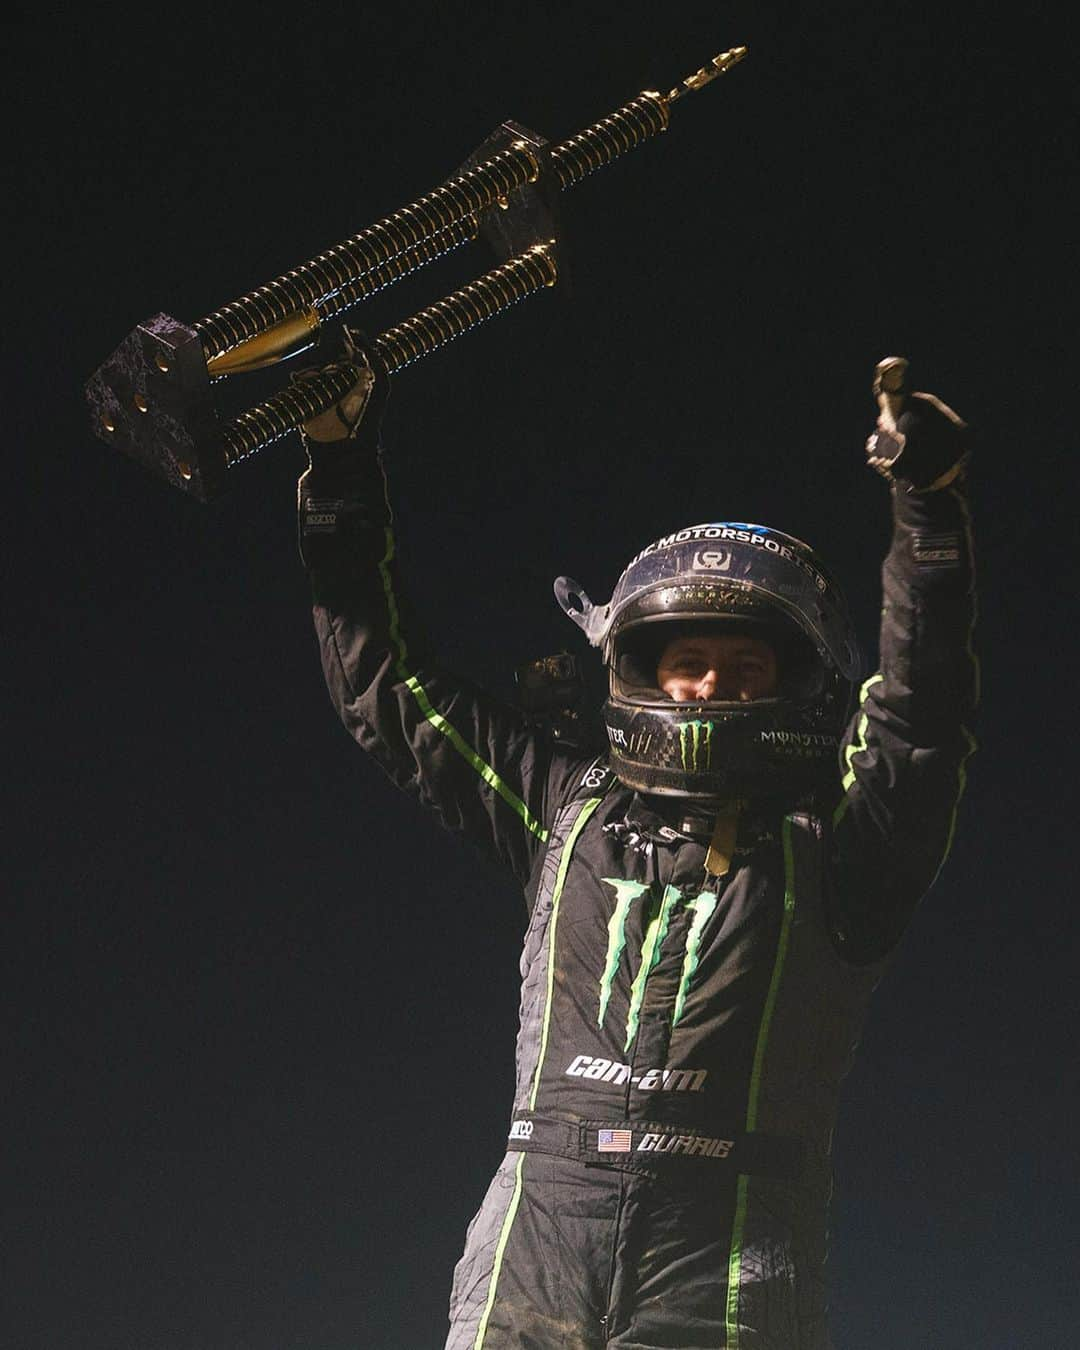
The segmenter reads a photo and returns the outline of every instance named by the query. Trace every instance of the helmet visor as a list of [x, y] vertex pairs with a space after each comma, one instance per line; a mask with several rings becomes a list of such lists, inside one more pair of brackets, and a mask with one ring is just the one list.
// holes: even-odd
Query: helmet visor
[[[718, 661], [716, 690], [709, 697], [692, 699], [696, 703], [719, 708], [780, 698], [800, 702], [818, 697], [825, 687], [825, 664], [814, 645], [791, 621], [776, 614], [772, 617], [720, 616], [688, 621], [674, 618], [650, 622], [646, 620], [621, 628], [613, 639], [610, 686], [613, 697], [638, 706], [669, 704], [677, 695], [666, 691], [671, 675], [685, 661], [694, 670], [706, 659]], [[775, 681], [760, 693], [742, 694], [743, 687], [752, 689], [761, 678], [759, 642], [767, 645], [775, 665]], [[709, 640], [718, 638], [733, 640], [718, 650]], [[740, 638], [753, 639], [752, 643], [739, 643]], [[662, 666], [670, 673], [664, 680]]]

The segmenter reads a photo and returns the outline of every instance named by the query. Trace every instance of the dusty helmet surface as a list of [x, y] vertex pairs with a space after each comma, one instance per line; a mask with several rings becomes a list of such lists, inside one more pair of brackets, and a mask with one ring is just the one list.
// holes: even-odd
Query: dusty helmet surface
[[[558, 603], [603, 654], [610, 686], [603, 712], [613, 769], [625, 784], [647, 793], [705, 799], [772, 796], [800, 797], [820, 784], [835, 768], [838, 744], [861, 663], [844, 597], [817, 555], [802, 541], [769, 527], [739, 522], [717, 522], [687, 527], [650, 543], [628, 563], [606, 605], [594, 605], [580, 585], [567, 576], [554, 582]], [[698, 631], [720, 634], [747, 632], [770, 643], [777, 657], [777, 687], [769, 696], [744, 703], [721, 699], [677, 702], [657, 686], [657, 662], [671, 637]]]

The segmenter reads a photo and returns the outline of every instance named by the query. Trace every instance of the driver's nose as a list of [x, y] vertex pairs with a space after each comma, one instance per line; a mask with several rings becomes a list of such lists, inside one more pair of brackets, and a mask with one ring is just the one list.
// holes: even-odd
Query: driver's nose
[[719, 682], [719, 676], [717, 671], [711, 668], [702, 675], [697, 685], [697, 700], [702, 701], [710, 701], [714, 699]]
[[700, 679], [697, 686], [697, 700], [702, 701], [711, 701], [744, 702], [752, 700], [753, 694], [745, 687], [737, 670], [719, 670], [711, 667]]

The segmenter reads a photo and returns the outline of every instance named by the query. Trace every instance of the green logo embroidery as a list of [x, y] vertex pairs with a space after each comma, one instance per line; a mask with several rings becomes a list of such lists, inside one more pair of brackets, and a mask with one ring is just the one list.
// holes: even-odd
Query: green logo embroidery
[[[672, 913], [679, 904], [694, 913], [687, 931], [682, 970], [672, 1016], [672, 1027], [676, 1025], [682, 1016], [689, 986], [697, 967], [702, 929], [717, 904], [717, 896], [709, 890], [687, 898], [679, 888], [668, 885], [664, 888], [659, 907], [646, 926], [640, 953], [638, 970], [631, 987], [624, 1051], [629, 1049], [636, 1035], [648, 976], [659, 960], [662, 945], [669, 929]], [[653, 891], [651, 886], [640, 882], [609, 878], [601, 879], [615, 890], [616, 903], [608, 924], [608, 940], [605, 964], [600, 981], [597, 1025], [603, 1027], [615, 976], [626, 944], [626, 920], [634, 900]]]
[[700, 772], [711, 768], [711, 743], [713, 722], [694, 719], [679, 726], [680, 749], [683, 769], [688, 772]]

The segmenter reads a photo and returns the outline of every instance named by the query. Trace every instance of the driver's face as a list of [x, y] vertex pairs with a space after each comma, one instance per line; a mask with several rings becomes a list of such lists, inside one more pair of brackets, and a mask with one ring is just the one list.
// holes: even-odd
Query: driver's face
[[766, 697], [776, 691], [777, 667], [775, 652], [771, 644], [761, 639], [743, 635], [677, 637], [668, 643], [660, 656], [657, 669], [657, 685], [675, 701], [732, 701], [747, 702]]

